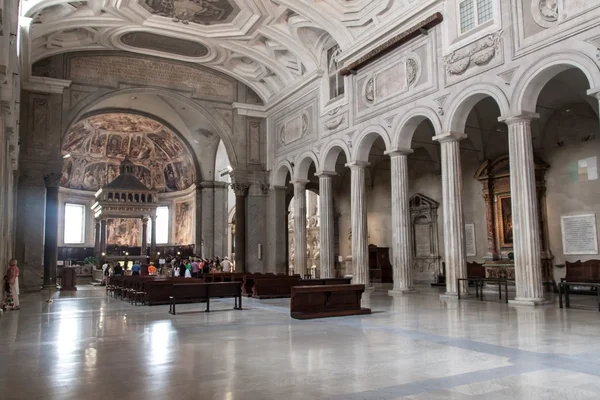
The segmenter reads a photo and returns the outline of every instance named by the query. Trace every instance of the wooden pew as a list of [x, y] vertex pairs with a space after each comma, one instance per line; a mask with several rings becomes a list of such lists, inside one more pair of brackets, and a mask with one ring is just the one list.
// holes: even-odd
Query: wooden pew
[[306, 286], [329, 285], [351, 284], [351, 278], [322, 278], [318, 279], [307, 279], [301, 281], [301, 286]]
[[290, 297], [291, 293], [291, 289], [293, 286], [297, 286], [301, 284], [301, 279], [294, 277], [276, 277], [267, 277], [254, 279], [254, 284], [252, 288], [252, 297], [260, 299], [277, 298], [283, 298]]
[[371, 314], [371, 309], [361, 307], [361, 297], [366, 285], [358, 284], [353, 285], [330, 285], [308, 286], [296, 286], [291, 288], [290, 314], [292, 318], [299, 319], [308, 319], [341, 316]]
[[583, 262], [579, 260], [575, 262], [565, 262], [566, 274], [565, 278], [560, 279], [563, 282], [577, 282], [600, 283], [600, 260], [589, 260]]
[[486, 278], [485, 273], [485, 269], [483, 265], [476, 262], [467, 262], [467, 278], [471, 278], [484, 279]]
[[242, 305], [241, 282], [214, 282], [212, 283], [177, 283], [172, 285], [172, 294], [170, 297], [170, 306], [169, 313], [176, 315], [176, 304], [186, 302], [197, 302], [206, 301], [206, 308], [205, 312], [210, 312], [210, 298], [235, 298], [235, 304], [234, 309], [242, 310]]

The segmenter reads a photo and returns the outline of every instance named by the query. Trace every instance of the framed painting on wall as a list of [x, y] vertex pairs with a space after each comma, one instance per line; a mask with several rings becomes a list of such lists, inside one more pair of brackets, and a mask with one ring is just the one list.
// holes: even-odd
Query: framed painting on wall
[[497, 196], [496, 201], [496, 224], [500, 248], [513, 248], [513, 232], [512, 209], [511, 194], [502, 194]]

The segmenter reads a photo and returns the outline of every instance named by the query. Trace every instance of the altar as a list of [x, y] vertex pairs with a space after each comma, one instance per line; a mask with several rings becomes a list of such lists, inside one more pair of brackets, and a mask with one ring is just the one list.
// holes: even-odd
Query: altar
[[[515, 276], [513, 252], [514, 241], [513, 236], [512, 211], [510, 180], [509, 155], [504, 155], [492, 160], [485, 160], [478, 169], [474, 177], [483, 184], [482, 192], [486, 207], [487, 247], [488, 249], [484, 264], [486, 278], [497, 278], [514, 280]], [[544, 161], [535, 158], [535, 170], [538, 210], [538, 216], [540, 227], [540, 238], [542, 277], [544, 284], [553, 284], [552, 263], [553, 256], [549, 250], [546, 208], [546, 192], [545, 173], [549, 166]]]

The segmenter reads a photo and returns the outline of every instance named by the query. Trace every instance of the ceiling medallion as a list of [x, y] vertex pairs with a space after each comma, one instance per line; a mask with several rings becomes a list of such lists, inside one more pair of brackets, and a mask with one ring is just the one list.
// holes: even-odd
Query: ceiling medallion
[[175, 22], [180, 22], [184, 24], [194, 23], [205, 25], [210, 25], [227, 22], [227, 20], [234, 12], [239, 10], [232, 0], [141, 0], [140, 4], [153, 14], [170, 18]]
[[558, 20], [558, 0], [539, 0], [539, 10], [542, 18], [547, 21], [554, 22]]

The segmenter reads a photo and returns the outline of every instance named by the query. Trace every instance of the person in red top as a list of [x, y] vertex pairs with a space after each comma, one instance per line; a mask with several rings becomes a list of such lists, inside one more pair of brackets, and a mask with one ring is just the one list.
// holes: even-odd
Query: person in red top
[[5, 311], [8, 307], [13, 310], [19, 310], [19, 285], [18, 280], [19, 270], [17, 266], [17, 260], [11, 259], [9, 262], [9, 267], [6, 276], [4, 277], [5, 281], [5, 298], [1, 308]]

